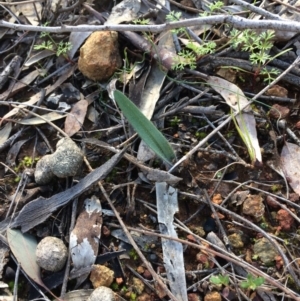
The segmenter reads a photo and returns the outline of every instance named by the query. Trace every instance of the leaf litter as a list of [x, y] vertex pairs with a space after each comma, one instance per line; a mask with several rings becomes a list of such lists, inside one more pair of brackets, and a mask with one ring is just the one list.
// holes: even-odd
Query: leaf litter
[[[292, 63], [291, 58], [296, 57], [292, 48], [285, 57], [284, 49], [298, 45], [287, 34], [284, 40], [280, 29], [274, 36], [271, 48], [263, 53], [253, 52], [231, 47], [231, 35], [226, 26], [211, 25], [195, 26], [159, 33], [118, 31], [119, 49], [110, 48], [112, 54], [119, 52], [124, 63], [120, 70], [105, 70], [104, 74], [114, 74], [117, 89], [109, 90], [110, 77], [98, 83], [83, 76], [76, 63], [80, 55], [80, 48], [92, 31], [81, 33], [40, 35], [37, 44], [52, 42], [51, 50], [33, 51], [18, 32], [3, 31], [1, 38], [8, 54], [12, 48], [16, 53], [6, 58], [0, 53], [3, 63], [1, 94], [1, 161], [0, 197], [2, 201], [0, 227], [8, 239], [10, 249], [20, 263], [23, 273], [43, 286], [47, 277], [33, 264], [35, 243], [48, 235], [60, 237], [73, 253], [64, 270], [52, 275], [51, 290], [63, 298], [87, 299], [92, 290], [74, 291], [75, 287], [68, 277], [75, 278], [79, 287], [93, 287], [88, 277], [94, 269], [93, 264], [100, 265], [115, 275], [111, 286], [120, 297], [129, 300], [159, 300], [167, 296], [173, 300], [219, 300], [224, 297], [230, 300], [275, 300], [281, 294], [298, 301], [299, 272], [296, 265], [298, 256], [299, 198], [298, 168], [299, 136], [298, 105], [296, 99], [300, 73], [295, 65], [289, 76], [278, 77], [277, 92], [265, 82], [276, 78], [270, 70], [277, 69], [282, 74]], [[40, 10], [41, 4], [17, 4], [11, 7], [15, 18], [5, 11], [5, 20], [41, 25], [50, 20], [50, 16], [62, 16], [58, 24], [55, 19], [46, 26], [60, 26], [76, 24], [103, 24], [107, 19], [106, 26], [126, 21], [131, 24], [158, 24], [199, 17], [198, 12], [217, 16], [234, 10], [247, 19], [243, 6], [255, 13], [254, 19], [280, 19], [271, 6], [235, 0], [233, 4], [192, 1], [188, 7], [185, 3], [159, 1], [156, 5], [149, 1], [126, 0], [113, 4], [107, 1], [93, 5], [79, 2], [70, 8], [66, 2], [48, 7], [46, 13]], [[84, 156], [86, 167], [78, 165], [71, 177], [53, 177], [46, 183], [39, 183], [34, 171], [47, 156], [52, 156], [54, 145], [63, 137], [71, 137]], [[63, 114], [47, 102], [47, 96], [53, 92], [63, 96], [57, 105], [71, 108], [70, 113]], [[268, 56], [267, 63], [250, 65], [250, 60], [259, 54], [261, 60]], [[79, 98], [70, 96], [62, 87], [63, 83], [78, 92]], [[20, 201], [12, 211], [7, 202], [13, 200], [15, 195]], [[63, 164], [71, 154], [67, 149], [59, 159]], [[13, 56], [19, 63], [13, 68], [7, 63]], [[297, 20], [297, 14], [290, 9], [290, 14], [283, 17]], [[28, 262], [19, 251], [28, 248]], [[84, 243], [93, 250], [78, 252]], [[213, 272], [218, 285], [209, 281]], [[6, 283], [8, 278], [4, 269], [1, 276]], [[73, 225], [68, 229], [71, 210]], [[177, 167], [176, 158], [185, 161]], [[262, 89], [270, 91], [262, 95], [258, 94]], [[86, 200], [95, 201], [98, 209]], [[28, 49], [26, 58], [21, 47]], [[200, 253], [191, 242], [202, 248]], [[105, 281], [103, 274], [96, 282]], [[237, 254], [245, 254], [244, 258], [236, 258]], [[100, 49], [98, 53], [102, 57], [105, 51]], [[30, 196], [30, 190], [34, 192], [34, 201]], [[240, 37], [245, 41], [246, 31]], [[288, 194], [288, 185], [294, 191]], [[254, 31], [256, 38], [262, 34]], [[269, 275], [263, 273], [267, 267]], [[268, 72], [260, 72], [266, 67]]]

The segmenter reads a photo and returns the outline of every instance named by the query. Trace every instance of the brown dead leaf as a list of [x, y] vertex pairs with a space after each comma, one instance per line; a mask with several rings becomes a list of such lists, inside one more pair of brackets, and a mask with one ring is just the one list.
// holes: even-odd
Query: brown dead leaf
[[278, 85], [274, 85], [274, 86], [267, 90], [268, 91], [264, 94], [271, 96], [282, 97], [287, 97], [288, 95], [288, 90], [283, 87]]
[[283, 148], [282, 147], [281, 158], [281, 162], [283, 169], [285, 175], [289, 183], [289, 184], [292, 188], [297, 194], [300, 194], [300, 171], [299, 173], [300, 163], [299, 156], [300, 152], [300, 148], [298, 145], [287, 142], [286, 142]]
[[80, 130], [82, 126], [87, 112], [88, 104], [87, 100], [83, 99], [79, 101], [73, 106], [73, 107], [70, 113], [67, 117], [65, 121], [65, 129], [66, 134], [70, 137], [76, 133]]

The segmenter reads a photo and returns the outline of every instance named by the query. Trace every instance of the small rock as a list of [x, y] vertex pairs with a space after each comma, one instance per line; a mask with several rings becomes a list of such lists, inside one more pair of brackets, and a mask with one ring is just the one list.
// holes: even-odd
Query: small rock
[[45, 156], [37, 162], [35, 173], [35, 180], [37, 184], [42, 185], [49, 183], [55, 176], [63, 178], [75, 175], [80, 167], [83, 161], [83, 155], [81, 151], [73, 141], [69, 138], [64, 138], [58, 141], [56, 150], [53, 154]]
[[101, 286], [108, 287], [112, 284], [114, 277], [114, 272], [105, 266], [101, 265], [94, 265], [90, 277], [90, 279], [92, 283], [94, 288], [103, 287]]
[[273, 86], [267, 90], [265, 94], [270, 96], [283, 97], [287, 97], [288, 95], [288, 90], [283, 87], [278, 85], [275, 85]]
[[201, 299], [199, 295], [195, 293], [191, 293], [189, 294], [188, 295], [188, 301], [201, 301]]
[[205, 295], [204, 300], [205, 301], [221, 301], [222, 299], [222, 298], [219, 292], [213, 291], [211, 292], [209, 292]]
[[58, 239], [59, 238], [49, 236], [44, 238], [37, 246], [36, 251], [36, 260], [38, 265], [42, 268], [48, 271], [55, 272], [60, 271], [64, 266], [68, 256], [68, 251], [62, 240]]
[[282, 230], [287, 231], [289, 231], [293, 225], [294, 223], [294, 218], [288, 213], [289, 212], [283, 209], [280, 209], [277, 213], [276, 219], [277, 219]]
[[237, 233], [236, 233], [229, 235], [228, 238], [233, 248], [242, 248], [244, 247], [244, 243], [243, 243], [241, 234]]
[[144, 284], [139, 278], [133, 277], [133, 289], [138, 295], [142, 294], [143, 291], [145, 286]]
[[119, 277], [115, 279], [116, 283], [119, 285], [123, 284], [124, 281], [123, 278]]
[[46, 100], [46, 104], [48, 108], [56, 110], [58, 106], [60, 101], [62, 101], [64, 97], [63, 94], [59, 94], [54, 93], [50, 94]]
[[67, 104], [71, 104], [75, 103], [81, 99], [80, 91], [76, 88], [70, 83], [65, 83], [60, 86], [61, 91], [62, 91]]
[[40, 185], [43, 185], [49, 183], [54, 177], [54, 175], [51, 170], [51, 155], [46, 155], [43, 157], [37, 162], [35, 171], [34, 175], [36, 183]]
[[98, 31], [93, 33], [92, 33], [80, 50], [80, 55], [78, 63], [78, 67], [81, 72], [87, 77], [92, 80], [97, 81], [105, 80], [109, 78], [113, 75], [116, 70], [122, 66], [122, 61], [119, 52], [118, 47], [118, 36], [117, 32], [111, 31]]
[[282, 119], [286, 118], [289, 114], [290, 113], [290, 109], [287, 107], [282, 106], [277, 104], [274, 104], [271, 108], [269, 112], [269, 116], [272, 118], [277, 119]]
[[138, 297], [137, 300], [138, 301], [152, 301], [152, 299], [150, 295], [146, 293], [144, 293]]
[[279, 255], [277, 251], [269, 241], [265, 238], [260, 238], [262, 239], [257, 240], [254, 245], [253, 248], [253, 255], [256, 256], [266, 265], [272, 264], [274, 261], [276, 256]]
[[222, 198], [221, 194], [214, 194], [212, 200], [213, 203], [216, 204], [220, 205], [222, 202], [223, 201]]
[[138, 266], [136, 270], [138, 272], [136, 273], [143, 274], [145, 270], [145, 268], [141, 266], [140, 266]]
[[265, 206], [264, 206], [262, 197], [259, 195], [248, 195], [243, 204], [242, 210], [244, 214], [252, 216], [257, 220], [255, 221], [259, 221], [263, 215], [265, 211]]
[[88, 301], [114, 301], [116, 300], [114, 292], [110, 289], [110, 288], [101, 286], [97, 288], [92, 292], [92, 293], [87, 300]]

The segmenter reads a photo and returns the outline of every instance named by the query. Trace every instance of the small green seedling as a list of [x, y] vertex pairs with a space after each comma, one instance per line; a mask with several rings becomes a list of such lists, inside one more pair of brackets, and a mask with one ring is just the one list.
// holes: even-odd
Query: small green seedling
[[132, 249], [129, 251], [129, 255], [131, 259], [136, 260], [138, 259], [138, 255], [136, 251], [134, 250], [136, 249]]
[[[189, 41], [186, 46], [187, 49], [183, 49], [183, 50], [179, 52], [177, 57], [174, 57], [172, 67], [173, 70], [183, 70], [187, 65], [191, 69], [195, 69], [196, 67], [197, 56], [201, 56], [215, 52], [216, 44], [214, 41], [204, 42], [200, 45], [192, 41], [192, 40], [186, 28], [182, 26], [181, 28], [173, 29], [172, 32], [178, 34], [185, 34]], [[165, 18], [170, 22], [180, 21], [181, 16], [181, 12], [177, 12], [171, 11]]]
[[248, 278], [240, 283], [240, 287], [244, 289], [253, 290], [253, 291], [257, 289], [257, 288], [263, 284], [264, 284], [265, 280], [263, 277], [256, 277], [250, 274], [248, 274], [247, 277]]
[[[43, 41], [42, 44], [36, 45], [34, 45], [34, 50], [48, 50], [53, 51], [56, 55], [57, 56], [63, 55], [65, 57], [67, 56], [67, 52], [72, 48], [72, 44], [70, 42], [66, 42], [60, 41], [62, 42], [56, 43], [55, 41], [48, 32], [42, 32], [40, 35], [41, 39], [43, 37], [48, 38], [48, 41]], [[47, 26], [47, 23], [43, 25]]]
[[173, 127], [178, 126], [181, 121], [180, 117], [179, 119], [178, 116], [174, 116], [170, 121], [171, 126]]
[[209, 281], [213, 284], [217, 285], [221, 285], [228, 286], [229, 284], [229, 277], [228, 275], [224, 275], [224, 276], [220, 274], [219, 275], [213, 276], [210, 277]]
[[33, 166], [40, 158], [35, 158], [33, 161], [32, 157], [26, 156], [25, 156], [14, 169], [16, 171], [14, 172], [19, 172], [24, 169], [27, 168], [29, 168]]
[[130, 301], [136, 301], [137, 299], [137, 294], [133, 292], [131, 292], [130, 297]]

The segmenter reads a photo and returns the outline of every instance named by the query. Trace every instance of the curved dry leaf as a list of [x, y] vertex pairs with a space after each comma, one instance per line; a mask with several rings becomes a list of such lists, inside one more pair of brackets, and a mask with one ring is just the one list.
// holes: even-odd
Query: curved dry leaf
[[90, 35], [93, 32], [71, 32], [69, 39], [69, 41], [71, 44], [71, 48], [67, 53], [69, 59], [72, 59], [74, 56], [76, 52], [83, 43]]
[[47, 57], [51, 56], [55, 54], [54, 52], [46, 49], [46, 50], [41, 51], [35, 54], [26, 61], [24, 65], [25, 66], [27, 67], [30, 66], [35, 63]]
[[1, 145], [8, 139], [12, 129], [12, 124], [13, 123], [9, 122], [0, 130], [0, 145]]
[[14, 121], [17, 123], [25, 125], [35, 125], [44, 124], [48, 122], [46, 121], [54, 121], [63, 118], [67, 116], [60, 113], [55, 112], [51, 112], [46, 114], [45, 114], [40, 117], [35, 117], [27, 119], [23, 119], [19, 121]]
[[138, 12], [140, 11], [141, 5], [141, 1], [137, 0], [124, 0], [115, 6], [114, 6], [105, 24], [119, 24], [123, 22], [129, 22], [133, 20], [138, 18]]
[[54, 297], [58, 299], [46, 286], [43, 282], [41, 276], [40, 268], [36, 262], [36, 252], [37, 242], [34, 236], [24, 233], [19, 230], [12, 229], [8, 228], [7, 231], [7, 239], [11, 250], [18, 262], [21, 266], [24, 272], [34, 281], [41, 286], [46, 290]]
[[41, 4], [42, 3], [36, 2], [35, 4], [31, 3], [29, 3], [19, 4], [15, 6], [17, 11], [21, 12], [23, 16], [25, 16], [30, 23], [35, 26], [39, 25], [39, 21], [41, 17], [41, 13], [43, 8]]
[[8, 97], [12, 96], [16, 93], [23, 88], [27, 86], [36, 79], [36, 78], [39, 74], [39, 71], [35, 70], [25, 76], [21, 79], [17, 81], [12, 90], [9, 89], [0, 95], [0, 99], [4, 99]]
[[298, 145], [286, 142], [282, 149], [281, 156], [281, 162], [284, 173], [290, 185], [297, 194], [300, 194], [300, 148]]
[[8, 229], [7, 232], [7, 237], [10, 249], [20, 264], [25, 273], [33, 280], [40, 285], [44, 287], [45, 286], [41, 278], [40, 268], [36, 262], [36, 252], [35, 254], [37, 243], [34, 237], [26, 233], [22, 233], [20, 230]]
[[73, 106], [73, 107], [71, 111], [67, 116], [66, 120], [65, 121], [65, 133], [70, 137], [79, 131], [82, 127], [87, 111], [88, 105], [88, 101], [84, 99], [83, 99], [79, 101]]
[[236, 119], [238, 126], [237, 130], [238, 130], [241, 137], [246, 145], [251, 158], [255, 163], [255, 159], [262, 163], [262, 157], [260, 148], [257, 136], [256, 126], [256, 122], [250, 106], [249, 106], [241, 112], [239, 111], [246, 106], [249, 102], [243, 92], [239, 87], [232, 83], [224, 79], [218, 77], [210, 76], [207, 80], [208, 84], [225, 99], [226, 103], [236, 112], [240, 112], [236, 117]]

